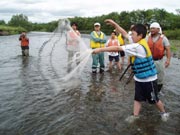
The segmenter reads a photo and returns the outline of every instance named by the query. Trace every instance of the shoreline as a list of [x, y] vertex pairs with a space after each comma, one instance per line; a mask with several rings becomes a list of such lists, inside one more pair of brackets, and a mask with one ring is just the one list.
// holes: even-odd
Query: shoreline
[[0, 36], [6, 36], [10, 35], [8, 31], [6, 31], [0, 30]]

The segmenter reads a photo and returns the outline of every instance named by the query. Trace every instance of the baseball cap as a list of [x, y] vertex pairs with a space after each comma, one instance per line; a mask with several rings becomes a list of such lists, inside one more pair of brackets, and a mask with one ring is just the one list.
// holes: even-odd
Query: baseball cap
[[101, 24], [97, 22], [93, 24], [95, 25], [93, 26], [101, 26]]

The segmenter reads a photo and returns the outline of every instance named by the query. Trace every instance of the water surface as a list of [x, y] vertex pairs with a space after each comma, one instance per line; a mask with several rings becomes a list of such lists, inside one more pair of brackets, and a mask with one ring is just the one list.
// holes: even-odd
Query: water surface
[[[165, 104], [166, 109], [170, 114], [170, 119], [166, 122], [162, 122], [158, 112], [154, 106], [146, 104], [143, 104], [140, 119], [131, 125], [124, 121], [128, 116], [132, 114], [133, 106], [134, 86], [133, 79], [129, 84], [125, 86], [125, 82], [129, 74], [126, 74], [123, 80], [119, 82], [120, 73], [115, 71], [112, 73], [106, 72], [103, 74], [91, 75], [91, 57], [81, 75], [81, 80], [74, 80], [73, 83], [81, 84], [74, 88], [69, 82], [69, 89], [59, 90], [62, 84], [59, 81], [59, 77], [63, 72], [66, 67], [59, 59], [62, 56], [66, 58], [65, 52], [59, 52], [60, 45], [50, 46], [42, 50], [43, 43], [49, 39], [52, 35], [51, 33], [29, 33], [28, 36], [30, 39], [30, 57], [26, 58], [21, 56], [21, 52], [18, 39], [18, 35], [0, 37], [0, 119], [0, 134], [3, 135], [179, 135], [180, 131], [179, 127], [180, 123], [180, 85], [179, 81], [180, 71], [180, 62], [177, 58], [172, 58], [171, 65], [166, 71], [165, 84], [160, 97]], [[89, 40], [87, 36], [83, 36], [84, 42], [89, 46]], [[55, 90], [60, 92], [55, 94]], [[52, 51], [52, 46], [55, 49]]]

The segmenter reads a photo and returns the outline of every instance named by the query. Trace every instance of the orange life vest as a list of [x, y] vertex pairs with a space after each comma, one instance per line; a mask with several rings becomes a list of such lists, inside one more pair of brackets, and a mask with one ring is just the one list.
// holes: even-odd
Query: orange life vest
[[109, 38], [108, 47], [111, 46], [118, 46], [118, 40], [116, 39], [110, 39]]
[[[110, 46], [119, 46], [117, 37], [116, 39], [109, 39], [108, 46], [107, 44], [108, 48]], [[116, 52], [118, 52], [117, 50]]]
[[27, 38], [20, 37], [22, 38], [20, 38], [21, 42], [21, 46], [28, 46], [29, 44], [29, 39]]
[[68, 32], [68, 38], [67, 45], [76, 45], [78, 41], [78, 36], [80, 36], [80, 35], [79, 31], [74, 31], [72, 30]]
[[162, 34], [156, 42], [153, 42], [153, 40], [151, 36], [149, 36], [148, 40], [148, 44], [152, 53], [153, 59], [162, 59], [164, 55], [164, 51], [163, 40], [163, 36]]

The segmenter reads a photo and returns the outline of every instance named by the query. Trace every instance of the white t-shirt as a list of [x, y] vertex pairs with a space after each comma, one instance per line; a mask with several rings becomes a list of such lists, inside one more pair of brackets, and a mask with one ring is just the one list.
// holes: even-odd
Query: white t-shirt
[[130, 31], [129, 30], [128, 36], [128, 40], [130, 44], [133, 43], [132, 36], [131, 37], [132, 32]]
[[[127, 55], [130, 56], [134, 56], [142, 58], [145, 58], [146, 56], [146, 52], [143, 46], [137, 43], [131, 43], [133, 44], [129, 44], [122, 46], [121, 46], [126, 55], [127, 57]], [[135, 80], [139, 82], [146, 82], [153, 81], [157, 79], [157, 75], [153, 75], [155, 76], [151, 76], [149, 77], [144, 79], [140, 79], [135, 76], [134, 77]]]

